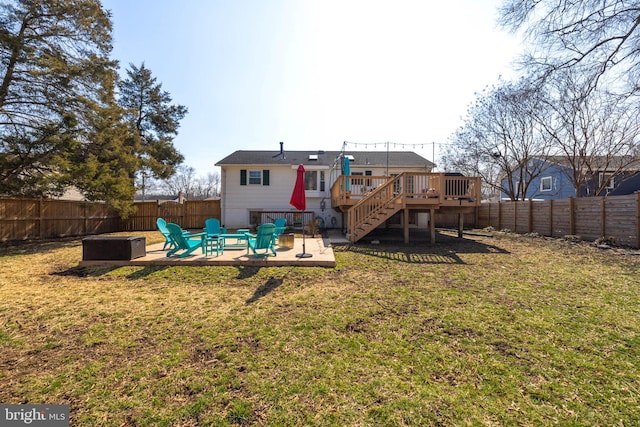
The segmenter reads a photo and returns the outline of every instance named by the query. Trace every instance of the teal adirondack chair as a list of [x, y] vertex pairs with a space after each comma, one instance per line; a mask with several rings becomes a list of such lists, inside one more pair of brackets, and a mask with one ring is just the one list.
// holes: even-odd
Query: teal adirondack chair
[[205, 221], [204, 231], [210, 236], [223, 234], [227, 232], [227, 228], [220, 226], [220, 221], [216, 218], [210, 218]]
[[[165, 242], [163, 246], [162, 251], [168, 248], [171, 249], [176, 246], [171, 237], [167, 225], [166, 221], [162, 218], [157, 218], [156, 222], [158, 230], [165, 238]], [[187, 231], [183, 230], [183, 234], [187, 235], [191, 234]]]
[[248, 235], [247, 246], [247, 252], [248, 254], [250, 249], [256, 257], [271, 256], [269, 255], [277, 256], [273, 241], [273, 237], [276, 226], [271, 223], [259, 225], [256, 236]]
[[273, 243], [275, 246], [278, 242], [278, 239], [280, 235], [280, 234], [285, 233], [284, 232], [286, 228], [286, 218], [278, 218], [274, 221], [275, 229], [273, 236]]
[[172, 240], [170, 236], [169, 230], [168, 230], [166, 221], [162, 218], [157, 218], [156, 224], [157, 224], [158, 231], [165, 237], [165, 242], [163, 246], [162, 250], [165, 250], [167, 248], [171, 249], [175, 247], [175, 243]]
[[[204, 252], [204, 248], [203, 244], [206, 237], [206, 232], [194, 234], [186, 233], [178, 224], [168, 223], [167, 227], [170, 237], [175, 245], [176, 246], [167, 253], [167, 257], [174, 256], [174, 255], [181, 258], [188, 256], [194, 251], [199, 248]], [[181, 254], [177, 252], [182, 251]]]

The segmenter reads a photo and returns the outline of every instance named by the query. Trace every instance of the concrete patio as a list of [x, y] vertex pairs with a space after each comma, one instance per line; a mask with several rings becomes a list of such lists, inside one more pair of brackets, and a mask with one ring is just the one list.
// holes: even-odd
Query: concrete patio
[[[293, 248], [276, 248], [277, 256], [257, 257], [247, 252], [247, 248], [225, 248], [224, 252], [216, 257], [216, 253], [205, 256], [199, 249], [185, 258], [180, 258], [176, 256], [166, 257], [166, 251], [162, 251], [163, 243], [154, 244], [146, 247], [146, 256], [129, 260], [82, 260], [79, 266], [143, 266], [160, 265], [219, 266], [255, 266], [270, 267], [293, 266], [316, 267], [335, 267], [336, 263], [331, 243], [332, 238], [305, 238], [305, 252], [312, 256], [304, 258], [295, 256], [303, 252], [303, 238], [295, 237]], [[338, 234], [333, 240], [340, 239]]]

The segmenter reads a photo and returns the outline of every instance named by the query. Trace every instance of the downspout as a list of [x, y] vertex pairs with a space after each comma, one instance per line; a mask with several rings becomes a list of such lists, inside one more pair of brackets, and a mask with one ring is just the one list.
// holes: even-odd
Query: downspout
[[220, 221], [223, 226], [226, 224], [226, 171], [224, 167], [221, 167], [221, 189], [220, 196], [221, 216]]

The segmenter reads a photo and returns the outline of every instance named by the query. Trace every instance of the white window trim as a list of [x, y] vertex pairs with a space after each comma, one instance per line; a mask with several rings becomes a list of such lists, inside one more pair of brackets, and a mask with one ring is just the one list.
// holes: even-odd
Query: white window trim
[[[542, 177], [540, 180], [540, 191], [543, 192], [547, 192], [552, 191], [553, 187], [553, 178], [552, 176], [548, 176], [546, 177]], [[549, 188], [547, 189], [545, 189], [544, 183], [547, 181], [549, 181]]]
[[609, 172], [601, 172], [600, 175], [600, 181], [601, 183], [606, 180], [607, 180], [608, 177], [608, 184], [603, 188], [606, 189], [610, 189], [608, 190], [614, 189], [615, 185], [615, 177], [613, 173]]
[[[250, 185], [262, 185], [262, 178], [263, 171], [261, 170], [248, 170], [247, 173], [247, 184]], [[257, 179], [258, 177], [259, 182], [252, 182], [252, 174], [257, 174]]]

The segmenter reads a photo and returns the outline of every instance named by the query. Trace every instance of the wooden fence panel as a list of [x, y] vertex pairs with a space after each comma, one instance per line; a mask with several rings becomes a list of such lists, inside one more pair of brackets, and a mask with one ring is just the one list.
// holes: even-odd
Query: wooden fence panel
[[136, 202], [135, 205], [136, 209], [135, 213], [126, 219], [121, 221], [121, 225], [122, 231], [148, 231], [156, 229], [156, 220], [158, 217], [158, 205], [157, 201], [146, 202]]
[[[435, 219], [435, 223], [436, 227], [445, 228], [457, 228], [459, 224], [459, 219], [457, 213], [439, 213], [436, 210]], [[463, 213], [463, 222], [465, 225], [475, 225], [475, 213]]]
[[485, 203], [480, 205], [477, 209], [476, 222], [476, 227], [485, 228], [491, 225], [492, 206], [498, 206], [490, 203]]
[[601, 237], [611, 238], [620, 244], [636, 247], [640, 247], [640, 194], [636, 195], [584, 198], [543, 201], [525, 201], [483, 204], [478, 209], [478, 221], [477, 226], [482, 227], [492, 226], [497, 229], [507, 229], [522, 233], [530, 231], [547, 236], [561, 237], [567, 235], [576, 235], [585, 240], [596, 240]]
[[500, 224], [499, 228], [503, 230], [506, 229], [514, 231], [516, 227], [516, 212], [514, 203], [504, 203], [500, 208], [501, 213], [500, 216]]
[[595, 240], [602, 236], [602, 226], [601, 219], [604, 213], [603, 210], [603, 197], [594, 197], [592, 198], [580, 198], [574, 199], [574, 218], [575, 225], [573, 234], [577, 235], [586, 240]]
[[19, 240], [25, 240], [72, 236], [110, 232], [118, 230], [119, 222], [118, 216], [107, 208], [104, 204], [56, 200], [34, 199], [0, 199], [0, 241]]
[[40, 215], [37, 200], [29, 199], [6, 199], [4, 203], [0, 203], [0, 237], [1, 241], [14, 240], [16, 236], [20, 236], [20, 239], [34, 239], [40, 236], [38, 219]]
[[571, 208], [569, 199], [553, 200], [553, 209], [551, 213], [551, 218], [553, 227], [551, 236], [561, 237], [567, 235], [573, 234], [571, 228]]
[[605, 219], [605, 230], [604, 237], [612, 237], [617, 243], [634, 247], [639, 247], [640, 243], [638, 240], [638, 232], [640, 225], [638, 219], [639, 212], [640, 207], [638, 205], [640, 196], [636, 195], [628, 195], [630, 196], [608, 197], [605, 201], [606, 210]]
[[503, 223], [502, 219], [504, 203], [482, 203], [478, 209], [477, 219], [478, 219], [476, 226], [480, 228], [492, 227], [496, 229], [503, 229]]
[[213, 218], [221, 219], [220, 200], [197, 200], [195, 201], [191, 201], [185, 202], [185, 223], [187, 228], [192, 229], [200, 229], [204, 227], [206, 219]]
[[531, 223], [532, 227], [531, 232], [537, 233], [541, 235], [550, 236], [552, 228], [551, 215], [553, 205], [551, 201], [540, 201], [538, 202], [530, 202], [531, 216]]
[[29, 240], [88, 235], [121, 231], [150, 231], [156, 228], [155, 222], [160, 215], [170, 222], [176, 222], [185, 228], [201, 230], [207, 217], [220, 217], [220, 200], [188, 201], [182, 205], [172, 202], [159, 204], [157, 201], [136, 203], [136, 212], [126, 220], [122, 220], [117, 213], [103, 203], [42, 199], [18, 199], [0, 198], [0, 241]]
[[516, 203], [514, 208], [516, 217], [514, 219], [514, 226], [513, 230], [519, 233], [530, 233], [530, 203]]
[[186, 229], [193, 229], [198, 230], [203, 228], [207, 218], [221, 218], [221, 212], [220, 200], [196, 200], [194, 201], [186, 201], [182, 204], [172, 201], [164, 202], [152, 201], [135, 203], [136, 208], [136, 213], [129, 218], [123, 221], [122, 227], [123, 231], [150, 231], [156, 229], [156, 221], [159, 216], [169, 223], [175, 223]]

